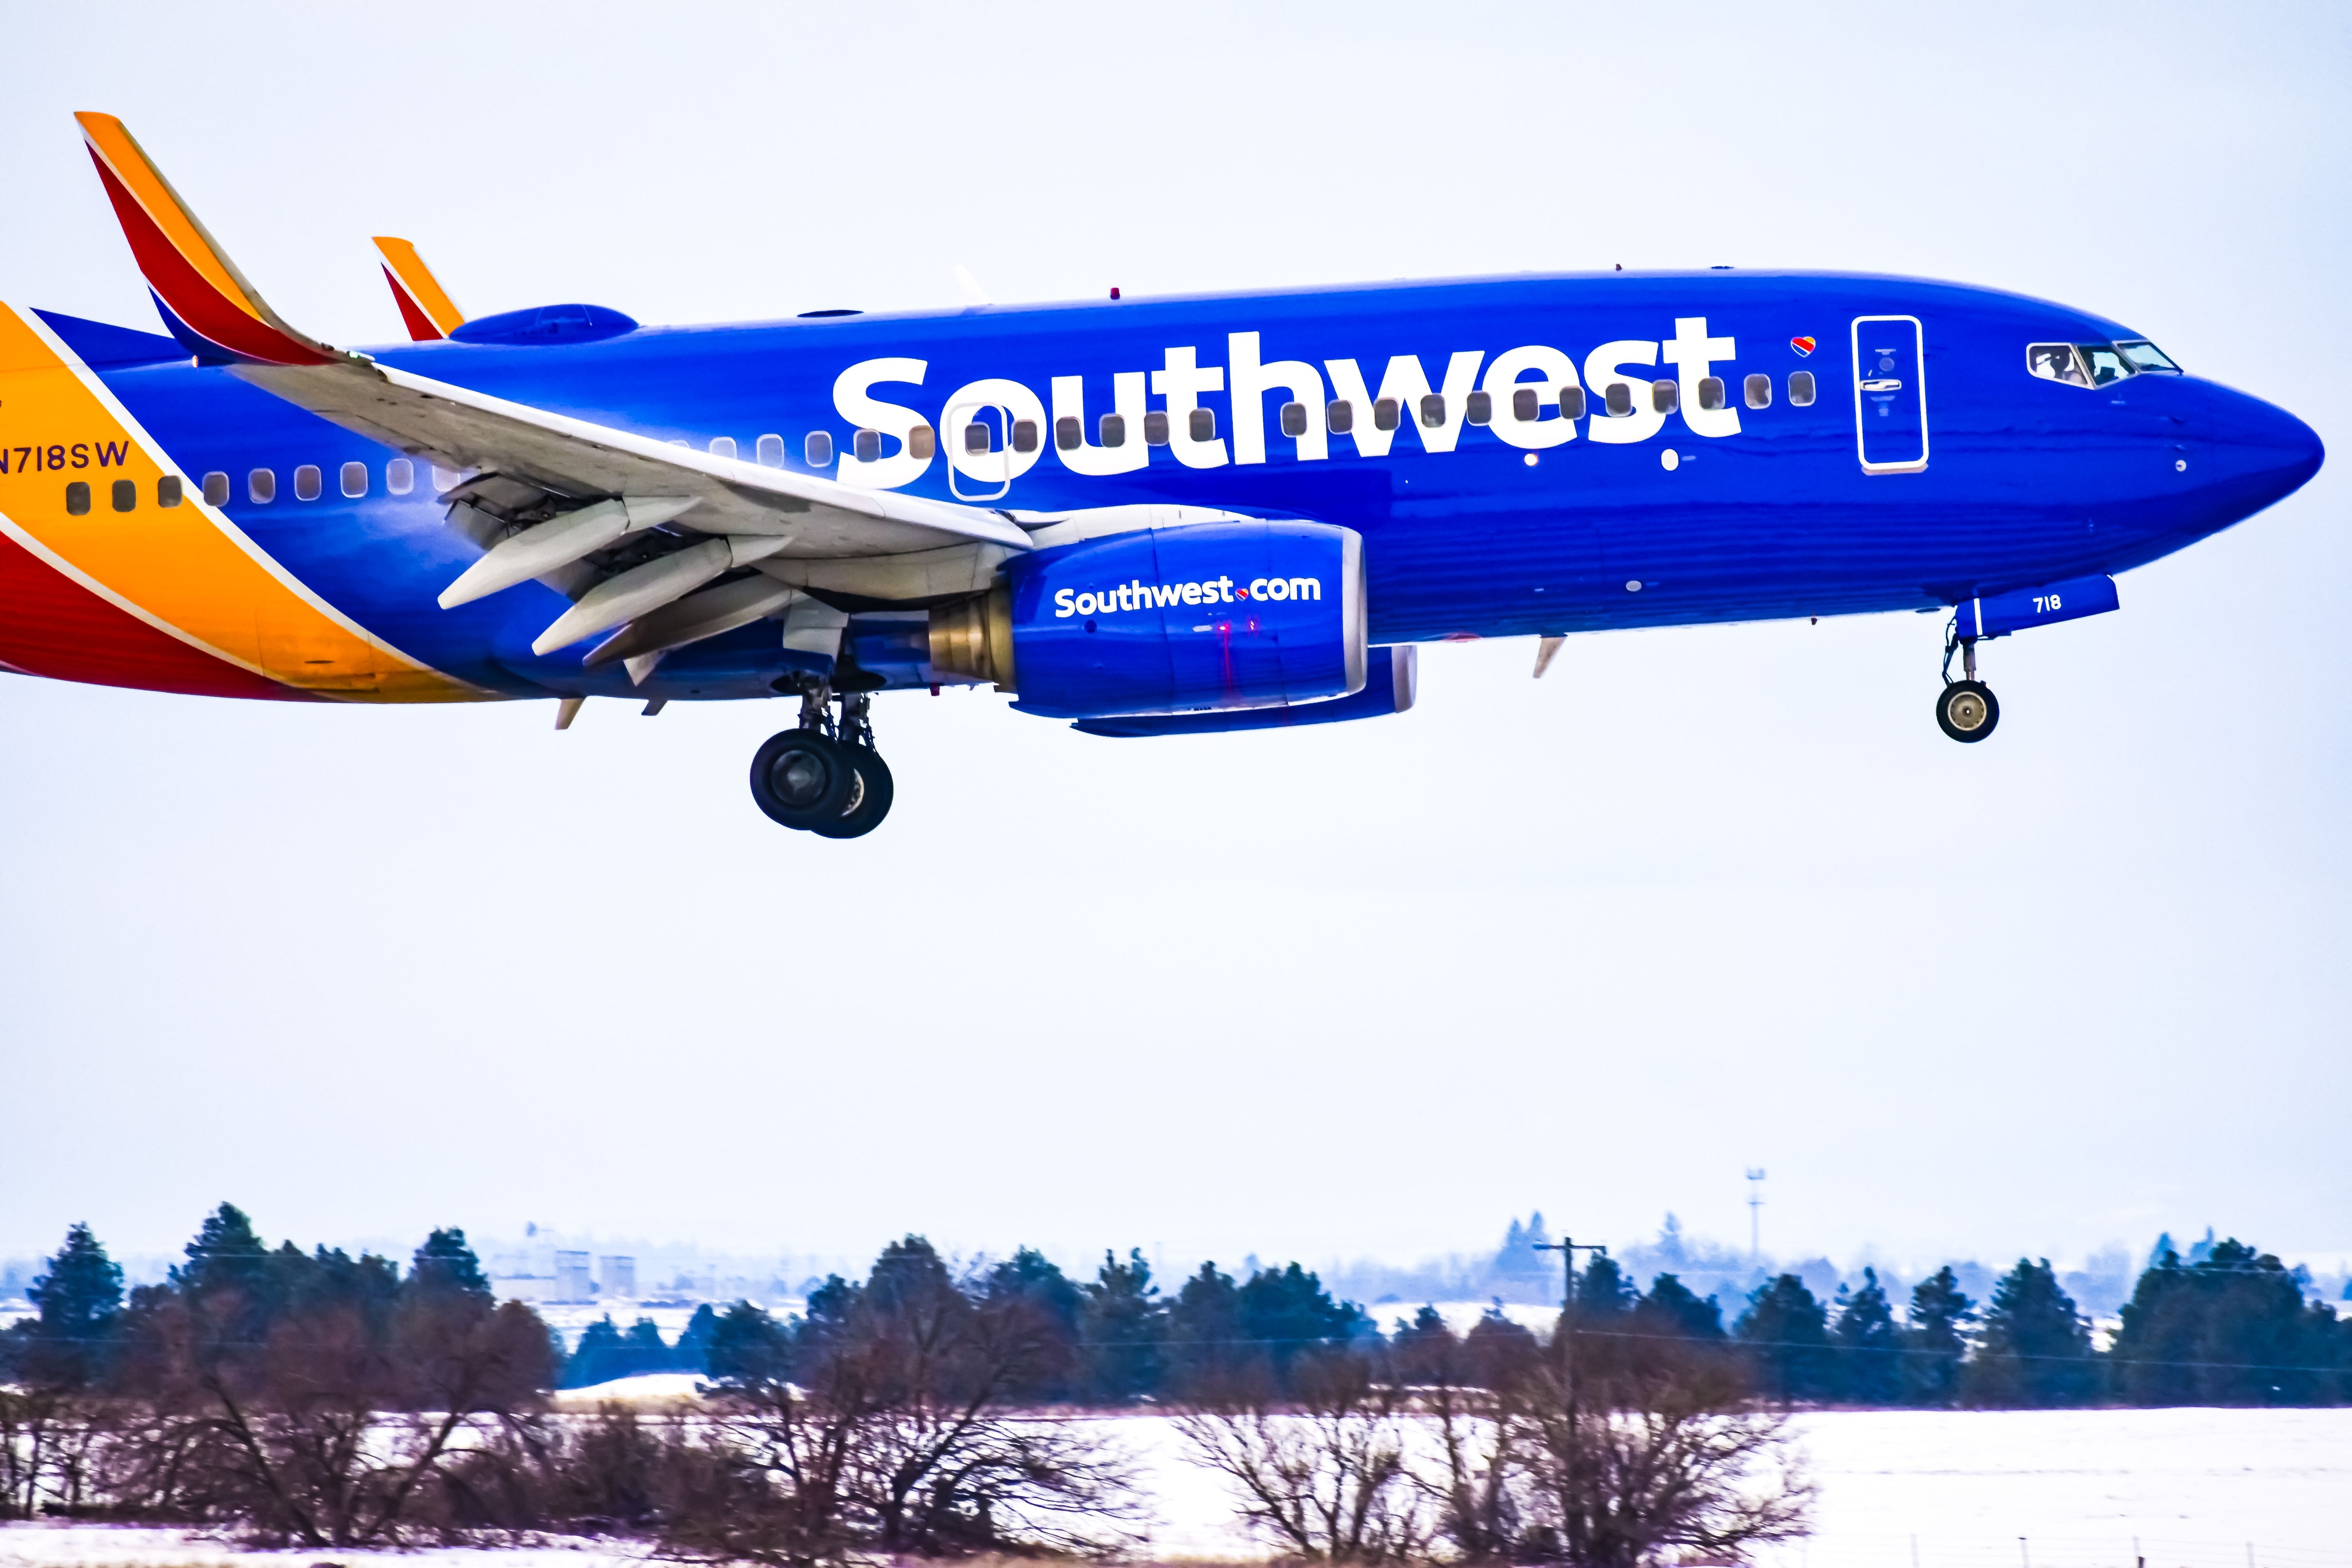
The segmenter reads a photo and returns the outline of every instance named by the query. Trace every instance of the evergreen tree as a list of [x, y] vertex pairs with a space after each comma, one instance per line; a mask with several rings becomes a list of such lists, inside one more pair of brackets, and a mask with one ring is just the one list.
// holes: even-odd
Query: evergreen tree
[[269, 1254], [244, 1211], [225, 1201], [205, 1220], [197, 1235], [184, 1249], [188, 1261], [169, 1270], [171, 1284], [194, 1298], [234, 1289], [251, 1302], [265, 1299], [269, 1278]]
[[33, 1282], [26, 1294], [39, 1311], [30, 1327], [29, 1344], [23, 1358], [26, 1372], [41, 1382], [78, 1387], [91, 1382], [102, 1372], [123, 1304], [122, 1273], [86, 1224], [72, 1225], [58, 1253], [47, 1259], [45, 1272]]
[[1795, 1274], [1783, 1273], [1754, 1291], [1734, 1328], [1736, 1337], [1748, 1345], [1757, 1366], [1761, 1388], [1782, 1402], [1824, 1397], [1831, 1389], [1831, 1353], [1825, 1309]]
[[1022, 1401], [1066, 1400], [1076, 1394], [1079, 1314], [1083, 1299], [1077, 1287], [1054, 1263], [1034, 1248], [1024, 1247], [989, 1271], [982, 1283], [982, 1299], [997, 1316], [1029, 1339], [1034, 1351], [1008, 1385], [1008, 1394]]
[[492, 1298], [492, 1289], [461, 1227], [435, 1228], [414, 1255], [411, 1283], [422, 1289], [446, 1289], [475, 1295], [487, 1301]]
[[1885, 1405], [1898, 1402], [1903, 1386], [1902, 1342], [1889, 1301], [1872, 1268], [1865, 1267], [1864, 1287], [1851, 1293], [1841, 1284], [1832, 1338], [1839, 1350], [1839, 1381], [1844, 1397], [1863, 1404]]
[[2095, 1390], [2097, 1368], [2092, 1358], [2088, 1327], [2045, 1258], [2037, 1263], [2021, 1258], [2017, 1266], [1996, 1284], [1986, 1316], [1979, 1354], [1969, 1365], [1966, 1386], [1973, 1402], [1996, 1405], [2053, 1406], [2087, 1403]]
[[1622, 1328], [1622, 1319], [1633, 1310], [1640, 1293], [1613, 1259], [1603, 1254], [1593, 1257], [1576, 1282], [1575, 1303], [1583, 1327], [1597, 1330]]
[[584, 1330], [579, 1343], [564, 1364], [560, 1387], [570, 1388], [590, 1386], [609, 1381], [622, 1374], [617, 1369], [625, 1358], [624, 1338], [608, 1313]]
[[1719, 1305], [1712, 1295], [1702, 1300], [1672, 1273], [1662, 1273], [1654, 1277], [1651, 1289], [1633, 1309], [1633, 1327], [1635, 1333], [1720, 1342], [1727, 1338]]
[[866, 1300], [874, 1310], [888, 1314], [936, 1310], [953, 1296], [961, 1300], [945, 1264], [927, 1238], [911, 1234], [885, 1247], [873, 1266], [866, 1282]]
[[2231, 1238], [2215, 1245], [2204, 1260], [2187, 1266], [2169, 1249], [2138, 1279], [2112, 1350], [2119, 1390], [2135, 1404], [2292, 1405], [2311, 1403], [2352, 1393], [2328, 1370], [2344, 1364], [2342, 1330], [2332, 1309], [2322, 1303], [2305, 1304], [2300, 1281], [2273, 1257]]
[[719, 1319], [711, 1304], [706, 1301], [698, 1304], [680, 1335], [673, 1352], [674, 1363], [677, 1370], [703, 1375], [709, 1375], [709, 1349]]
[[[792, 1340], [782, 1325], [765, 1310], [746, 1300], [739, 1300], [715, 1318], [707, 1340], [706, 1362], [709, 1373], [717, 1382], [745, 1388], [784, 1383], [790, 1373], [793, 1360]], [[835, 1275], [827, 1283], [850, 1289]]]
[[1907, 1353], [1903, 1357], [1904, 1397], [1911, 1404], [1944, 1407], [1956, 1403], [1967, 1348], [1966, 1327], [1975, 1317], [1975, 1303], [1959, 1288], [1954, 1269], [1948, 1264], [1913, 1289], [1902, 1342]]
[[1115, 1405], [1161, 1394], [1166, 1371], [1165, 1344], [1169, 1331], [1168, 1311], [1139, 1248], [1130, 1248], [1129, 1262], [1122, 1264], [1107, 1249], [1096, 1279], [1084, 1287], [1079, 1319], [1087, 1386], [1093, 1398]]
[[1302, 1350], [1318, 1343], [1344, 1342], [1372, 1328], [1369, 1319], [1354, 1303], [1336, 1301], [1315, 1275], [1294, 1261], [1280, 1270], [1265, 1269], [1255, 1273], [1235, 1291], [1235, 1322], [1244, 1340], [1262, 1348], [1277, 1369], [1286, 1368]]

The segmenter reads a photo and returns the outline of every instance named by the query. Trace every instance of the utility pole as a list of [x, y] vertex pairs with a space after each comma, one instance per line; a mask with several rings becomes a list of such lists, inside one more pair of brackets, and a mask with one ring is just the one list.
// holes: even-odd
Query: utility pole
[[1576, 1274], [1573, 1258], [1579, 1250], [1605, 1258], [1608, 1249], [1601, 1244], [1575, 1244], [1571, 1237], [1564, 1235], [1559, 1244], [1533, 1243], [1537, 1250], [1557, 1250], [1562, 1253], [1564, 1268], [1563, 1307], [1558, 1340], [1560, 1345], [1569, 1447], [1563, 1467], [1566, 1484], [1563, 1512], [1570, 1563], [1582, 1563], [1582, 1497], [1579, 1482], [1578, 1409], [1574, 1363]]
[[1767, 1174], [1764, 1168], [1747, 1168], [1746, 1176], [1750, 1187], [1750, 1195], [1747, 1203], [1751, 1211], [1751, 1265], [1760, 1264], [1760, 1207], [1763, 1201], [1760, 1195], [1760, 1185]]

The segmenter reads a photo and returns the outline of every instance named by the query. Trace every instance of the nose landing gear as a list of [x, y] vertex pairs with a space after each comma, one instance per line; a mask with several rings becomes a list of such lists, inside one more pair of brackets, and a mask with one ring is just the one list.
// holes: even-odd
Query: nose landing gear
[[874, 747], [868, 693], [842, 693], [842, 718], [836, 725], [831, 715], [832, 692], [821, 685], [804, 689], [800, 726], [772, 736], [755, 753], [751, 771], [751, 791], [761, 811], [780, 825], [833, 838], [854, 838], [874, 830], [887, 814], [895, 795], [891, 774]]
[[[1956, 623], [1948, 634], [1943, 667], [1944, 688], [1937, 699], [1936, 719], [1943, 732], [1955, 741], [1969, 743], [1983, 740], [1994, 731], [2000, 717], [1999, 702], [1989, 687], [1976, 679], [1975, 637], [1959, 637]], [[1964, 679], [1955, 681], [1950, 675], [1951, 658], [1956, 649], [1961, 653]]]

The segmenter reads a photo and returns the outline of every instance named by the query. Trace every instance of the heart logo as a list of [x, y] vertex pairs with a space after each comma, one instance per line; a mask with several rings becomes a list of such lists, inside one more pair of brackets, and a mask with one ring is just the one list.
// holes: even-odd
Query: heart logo
[[1790, 347], [1800, 357], [1808, 357], [1813, 353], [1816, 346], [1816, 341], [1812, 336], [1801, 336], [1791, 337]]

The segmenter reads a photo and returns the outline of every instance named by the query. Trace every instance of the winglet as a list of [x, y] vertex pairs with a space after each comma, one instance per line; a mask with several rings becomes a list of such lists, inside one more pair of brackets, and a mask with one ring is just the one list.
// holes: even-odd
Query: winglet
[[120, 121], [113, 116], [83, 111], [76, 115], [102, 182], [138, 263], [152, 289], [175, 322], [224, 360], [287, 365], [326, 363], [344, 357], [330, 347], [296, 331], [272, 310], [228, 258]]
[[415, 246], [404, 238], [379, 236], [373, 241], [383, 257], [385, 274], [404, 323], [413, 342], [432, 342], [447, 338], [467, 320], [420, 257]]

